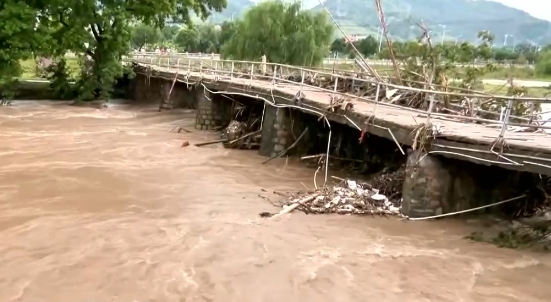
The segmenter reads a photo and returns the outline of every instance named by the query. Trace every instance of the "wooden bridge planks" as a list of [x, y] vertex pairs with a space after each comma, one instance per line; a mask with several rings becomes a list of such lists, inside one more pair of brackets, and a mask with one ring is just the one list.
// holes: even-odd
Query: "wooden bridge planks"
[[[453, 116], [444, 119], [434, 116], [430, 122], [440, 127], [442, 133], [435, 142], [441, 145], [449, 145], [450, 148], [461, 149], [469, 148], [479, 150], [466, 152], [474, 155], [479, 154], [481, 159], [498, 160], [497, 156], [488, 151], [499, 135], [502, 130], [498, 127], [488, 127], [484, 125], [475, 123], [450, 120]], [[354, 105], [354, 111], [347, 114], [357, 125], [363, 128], [365, 124], [364, 121], [375, 113], [375, 124], [389, 129], [394, 132], [394, 136], [402, 144], [411, 146], [413, 142], [413, 130], [421, 123], [425, 122], [427, 116], [420, 113], [398, 108], [362, 101], [353, 101]], [[512, 160], [526, 159], [536, 164], [527, 164], [521, 167], [503, 164], [505, 168], [509, 168], [551, 175], [551, 169], [545, 166], [551, 165], [551, 135], [543, 133], [528, 133], [507, 131], [505, 135], [507, 146], [503, 153], [504, 156], [510, 156]], [[193, 71], [189, 75], [191, 80], [207, 79], [213, 81], [204, 85], [213, 89], [223, 88], [240, 90], [244, 93], [258, 94], [270, 99], [272, 95], [291, 99], [301, 90], [300, 84], [284, 83], [279, 83], [274, 86], [268, 81], [239, 78], [220, 77], [210, 74], [202, 74]], [[329, 106], [331, 98], [331, 92], [320, 90], [310, 87], [303, 87], [304, 103], [308, 104], [323, 110]], [[368, 128], [369, 132], [392, 139], [386, 130]], [[160, 67], [153, 68], [171, 78], [175, 75], [175, 71]], [[449, 156], [479, 163], [484, 163], [479, 160], [457, 156]], [[338, 121], [346, 123], [342, 118]], [[433, 148], [440, 150], [446, 150], [441, 148]]]

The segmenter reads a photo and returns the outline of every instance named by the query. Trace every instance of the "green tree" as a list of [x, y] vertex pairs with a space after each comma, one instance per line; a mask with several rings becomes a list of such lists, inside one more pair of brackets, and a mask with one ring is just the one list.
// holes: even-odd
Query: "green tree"
[[161, 31], [162, 35], [162, 40], [165, 41], [172, 41], [180, 30], [180, 26], [170, 25], [168, 26], [164, 26]]
[[197, 29], [193, 27], [188, 26], [180, 30], [174, 39], [174, 42], [178, 48], [182, 51], [187, 52], [196, 52], [198, 48], [199, 42], [199, 33]]
[[226, 21], [221, 24], [219, 36], [219, 46], [223, 45], [229, 41], [233, 38], [236, 32], [236, 23], [234, 22], [230, 22]]
[[367, 37], [366, 38], [359, 41], [355, 45], [359, 52], [361, 52], [363, 56], [368, 57], [374, 55], [378, 50], [378, 45], [377, 40], [371, 35]]
[[330, 51], [334, 53], [343, 53], [347, 52], [347, 43], [346, 43], [344, 38], [336, 38], [332, 43], [330, 47]]
[[13, 91], [14, 83], [22, 73], [20, 62], [21, 60], [28, 59], [33, 57], [33, 49], [37, 55], [41, 53], [51, 45], [49, 38], [49, 32], [47, 27], [37, 24], [37, 20], [40, 16], [37, 9], [28, 5], [25, 1], [9, 0], [3, 0], [0, 5], [0, 99], [3, 103], [13, 97], [14, 89]]
[[511, 50], [512, 49], [504, 48], [505, 47], [501, 48], [495, 49], [494, 54], [494, 59], [499, 62], [506, 61], [513, 61], [518, 59], [519, 55], [518, 53]]
[[551, 74], [551, 50], [546, 50], [541, 52], [535, 67], [536, 73], [541, 76], [550, 76]]
[[199, 40], [198, 47], [198, 51], [202, 53], [219, 53], [220, 49], [219, 38], [220, 31], [214, 25], [205, 24], [198, 26]]
[[258, 60], [262, 55], [266, 55], [268, 61], [272, 62], [299, 65], [320, 65], [327, 54], [331, 44], [334, 30], [332, 24], [328, 19], [325, 13], [321, 13], [301, 10], [298, 2], [290, 4], [282, 1], [266, 1], [255, 6], [245, 13], [243, 19], [236, 21], [236, 32], [232, 39], [223, 45], [221, 54], [225, 57], [248, 60]]
[[114, 82], [124, 71], [121, 58], [129, 52], [131, 41], [131, 24], [137, 22], [162, 28], [168, 18], [190, 24], [191, 11], [206, 19], [211, 10], [221, 11], [226, 6], [226, 0], [166, 0], [154, 1], [150, 0], [136, 1], [88, 0], [60, 0], [36, 1], [28, 0], [40, 12], [41, 22], [54, 29], [52, 36], [56, 41], [57, 47], [52, 50], [52, 54], [60, 55], [69, 50], [75, 53], [85, 56], [89, 62], [83, 65], [84, 70], [88, 72], [82, 74], [83, 78], [79, 81], [81, 96], [88, 99], [93, 95], [103, 98], [107, 98]]
[[136, 49], [140, 52], [145, 45], [150, 45], [158, 43], [161, 39], [161, 33], [159, 29], [145, 24], [140, 24], [132, 29], [131, 44], [132, 48]]

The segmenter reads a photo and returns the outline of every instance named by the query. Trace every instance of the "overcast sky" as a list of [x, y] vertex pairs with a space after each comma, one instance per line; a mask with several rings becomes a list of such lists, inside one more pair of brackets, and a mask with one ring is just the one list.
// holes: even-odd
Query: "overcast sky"
[[[551, 0], [493, 0], [515, 8], [523, 10], [533, 15], [533, 16], [551, 21]], [[303, 0], [306, 7], [312, 7], [319, 3], [318, 0]], [[347, 0], [343, 0], [342, 3], [343, 3]]]
[[503, 4], [523, 10], [531, 14], [536, 17], [543, 19], [550, 20], [551, 22], [551, 0], [493, 0], [495, 1], [503, 3]]

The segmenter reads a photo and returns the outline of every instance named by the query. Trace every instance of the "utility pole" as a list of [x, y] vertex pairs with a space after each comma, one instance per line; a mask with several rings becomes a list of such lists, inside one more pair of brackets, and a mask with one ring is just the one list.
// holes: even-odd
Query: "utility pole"
[[440, 28], [441, 26], [443, 30], [442, 32], [441, 45], [445, 44], [444, 43], [445, 36], [446, 32], [446, 25], [444, 24], [439, 24]]
[[381, 25], [379, 28], [380, 29], [379, 32], [379, 41], [378, 52], [381, 52], [382, 47], [383, 35], [383, 30], [384, 30]]
[[461, 35], [455, 38], [455, 45], [459, 44], [458, 43], [458, 39], [462, 37], [462, 35]]

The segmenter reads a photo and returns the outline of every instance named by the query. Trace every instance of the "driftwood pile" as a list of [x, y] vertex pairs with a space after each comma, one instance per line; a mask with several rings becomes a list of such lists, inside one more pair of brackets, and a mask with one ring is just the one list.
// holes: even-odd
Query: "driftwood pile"
[[371, 185], [371, 188], [377, 188], [378, 192], [385, 195], [391, 200], [401, 200], [403, 186], [405, 175], [405, 171], [406, 165], [404, 164], [395, 170], [390, 170], [385, 169], [377, 173], [373, 174], [369, 177], [369, 181], [367, 185]]
[[370, 215], [400, 215], [400, 211], [399, 202], [391, 202], [386, 196], [379, 193], [377, 189], [372, 189], [371, 185], [350, 180], [343, 180], [340, 184], [330, 187], [319, 188], [313, 192], [302, 194], [288, 198], [284, 203], [282, 211], [274, 215], [267, 215], [263, 212], [260, 216], [279, 216], [288, 213], [296, 209], [308, 214], [324, 214], [328, 213]]
[[221, 139], [225, 139], [222, 145], [226, 148], [243, 149], [258, 149], [260, 146], [260, 131], [251, 131], [249, 125], [245, 122], [241, 122], [236, 120], [232, 120], [226, 128], [221, 131]]

